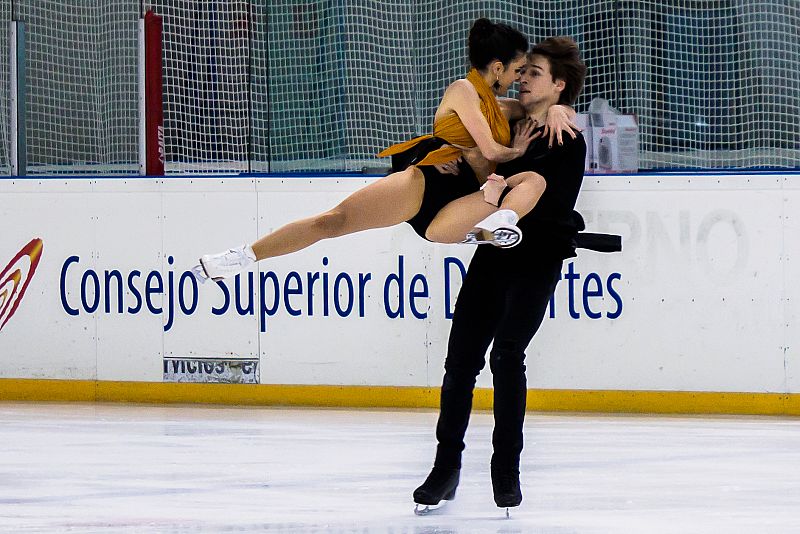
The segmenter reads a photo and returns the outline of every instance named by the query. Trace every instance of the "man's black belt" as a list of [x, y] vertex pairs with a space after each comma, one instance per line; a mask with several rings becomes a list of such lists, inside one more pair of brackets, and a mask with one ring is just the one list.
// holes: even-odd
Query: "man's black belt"
[[575, 237], [575, 248], [586, 249], [606, 253], [618, 252], [622, 251], [622, 238], [620, 235], [596, 233], [580, 232]]

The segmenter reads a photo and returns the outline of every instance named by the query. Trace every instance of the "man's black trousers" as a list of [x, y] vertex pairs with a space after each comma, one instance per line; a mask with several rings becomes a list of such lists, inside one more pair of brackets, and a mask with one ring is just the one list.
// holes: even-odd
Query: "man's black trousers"
[[491, 342], [490, 367], [493, 375], [494, 397], [493, 467], [503, 469], [518, 470], [523, 441], [523, 425], [526, 407], [527, 383], [525, 373], [525, 350], [541, 324], [549, 302], [561, 274], [562, 260], [546, 259], [510, 262], [506, 251], [481, 245], [473, 258], [456, 302], [449, 340], [441, 396], [440, 414], [436, 432], [438, 443], [435, 465], [444, 468], [460, 468], [465, 434], [469, 420], [476, 377], [485, 365], [485, 354]]

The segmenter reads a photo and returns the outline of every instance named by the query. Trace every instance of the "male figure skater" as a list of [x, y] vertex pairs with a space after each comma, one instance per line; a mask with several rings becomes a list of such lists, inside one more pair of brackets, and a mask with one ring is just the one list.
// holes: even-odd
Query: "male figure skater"
[[[525, 237], [517, 247], [508, 249], [479, 246], [470, 264], [456, 303], [449, 340], [436, 434], [438, 445], [433, 469], [425, 481], [413, 494], [418, 513], [424, 513], [429, 507], [454, 498], [459, 479], [465, 432], [468, 424], [476, 378], [485, 364], [485, 354], [491, 342], [490, 367], [493, 374], [495, 420], [491, 477], [495, 503], [502, 508], [518, 506], [522, 500], [519, 478], [527, 388], [524, 360], [525, 350], [541, 324], [548, 303], [560, 278], [563, 259], [575, 256], [575, 237], [583, 227], [582, 218], [574, 210], [583, 176], [586, 144], [580, 133], [575, 139], [565, 136], [563, 144], [548, 149], [548, 140], [543, 137], [532, 143], [524, 155], [498, 167], [496, 174], [507, 177], [523, 170], [542, 174], [547, 187], [535, 208], [518, 222]], [[575, 41], [565, 37], [554, 37], [537, 44], [528, 55], [528, 62], [521, 74], [519, 100], [525, 109], [529, 121], [542, 125], [548, 108], [554, 104], [572, 105], [583, 87], [586, 70]]]

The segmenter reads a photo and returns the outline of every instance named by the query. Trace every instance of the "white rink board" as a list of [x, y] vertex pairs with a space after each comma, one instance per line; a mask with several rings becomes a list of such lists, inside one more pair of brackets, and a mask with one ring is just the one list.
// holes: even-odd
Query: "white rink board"
[[[197, 289], [186, 273], [200, 254], [255, 240], [258, 236], [287, 222], [325, 210], [373, 179], [345, 177], [190, 178], [155, 179], [1, 179], [0, 270], [34, 237], [43, 241], [42, 259], [13, 315], [4, 309], [2, 292], [13, 293], [8, 272], [0, 279], [0, 340], [0, 378], [33, 378], [161, 381], [163, 357], [230, 357], [260, 359], [260, 382], [268, 384], [439, 386], [452, 308], [461, 280], [459, 265], [467, 266], [472, 248], [427, 244], [406, 225], [321, 242], [299, 253], [262, 262], [251, 274], [225, 283], [229, 296], [212, 283]], [[566, 262], [550, 314], [528, 351], [529, 388], [769, 392], [800, 392], [796, 332], [800, 286], [792, 272], [800, 248], [799, 175], [766, 173], [735, 175], [652, 175], [587, 177], [578, 206], [590, 231], [621, 233], [625, 252], [607, 255], [586, 251]], [[94, 275], [101, 286], [97, 311], [87, 311], [94, 304]], [[122, 313], [117, 295], [116, 271], [123, 281]], [[480, 377], [478, 386], [491, 386], [488, 371]], [[402, 263], [402, 307], [398, 290]]]

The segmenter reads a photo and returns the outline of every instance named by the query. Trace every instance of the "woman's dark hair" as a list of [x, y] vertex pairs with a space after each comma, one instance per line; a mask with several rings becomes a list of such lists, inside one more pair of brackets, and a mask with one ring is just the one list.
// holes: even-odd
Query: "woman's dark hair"
[[517, 30], [505, 24], [492, 22], [485, 18], [480, 18], [474, 22], [470, 30], [468, 40], [469, 59], [472, 66], [480, 70], [484, 69], [494, 60], [500, 60], [506, 67], [514, 59], [521, 54], [527, 52], [529, 45], [527, 38]]
[[539, 55], [546, 57], [549, 62], [553, 81], [560, 79], [565, 81], [565, 87], [561, 93], [558, 104], [573, 105], [583, 88], [587, 70], [585, 63], [581, 59], [578, 46], [572, 38], [560, 36], [548, 38], [533, 47], [528, 57]]

